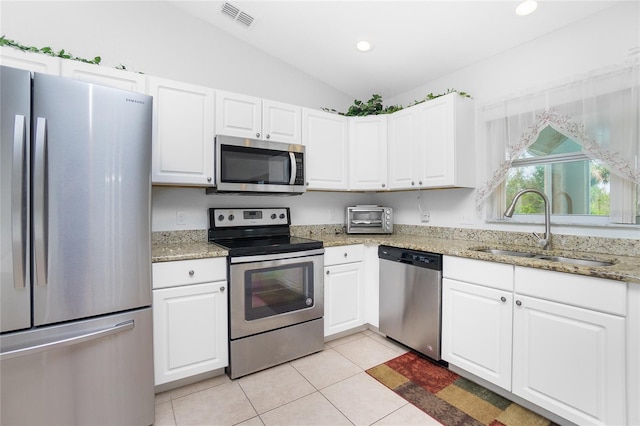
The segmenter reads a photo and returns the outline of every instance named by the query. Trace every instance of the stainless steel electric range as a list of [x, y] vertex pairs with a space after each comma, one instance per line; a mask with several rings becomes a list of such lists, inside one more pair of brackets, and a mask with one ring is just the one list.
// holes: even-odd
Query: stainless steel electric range
[[312, 353], [322, 350], [324, 345], [323, 300], [323, 286], [324, 250], [322, 242], [290, 235], [290, 208], [250, 208], [224, 209], [210, 208], [209, 213], [210, 225], [208, 239], [228, 250], [229, 304], [229, 366], [226, 373], [233, 379]]

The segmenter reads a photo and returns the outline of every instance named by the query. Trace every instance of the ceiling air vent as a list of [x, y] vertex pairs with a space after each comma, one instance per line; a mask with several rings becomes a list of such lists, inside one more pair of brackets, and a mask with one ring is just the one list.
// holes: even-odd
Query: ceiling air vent
[[254, 18], [246, 13], [242, 11], [233, 5], [227, 2], [225, 2], [222, 7], [221, 12], [235, 20], [235, 21], [244, 25], [248, 28], [254, 20]]

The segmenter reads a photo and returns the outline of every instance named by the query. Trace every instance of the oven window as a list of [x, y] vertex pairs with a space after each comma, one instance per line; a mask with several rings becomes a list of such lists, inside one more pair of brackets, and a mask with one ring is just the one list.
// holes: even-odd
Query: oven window
[[289, 184], [291, 177], [291, 159], [288, 152], [247, 147], [239, 147], [227, 145], [221, 145], [222, 152], [221, 181], [229, 183], [248, 183], [271, 184]]
[[245, 318], [249, 321], [307, 308], [313, 306], [313, 262], [303, 262], [298, 264], [246, 271], [245, 276]]

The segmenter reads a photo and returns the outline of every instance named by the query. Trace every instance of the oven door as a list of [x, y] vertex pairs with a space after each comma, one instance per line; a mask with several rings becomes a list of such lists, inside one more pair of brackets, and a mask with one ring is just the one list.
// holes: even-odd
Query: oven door
[[230, 257], [230, 308], [230, 339], [235, 339], [296, 324], [323, 317], [324, 310], [323, 299], [324, 291], [323, 287], [324, 249], [266, 255]]

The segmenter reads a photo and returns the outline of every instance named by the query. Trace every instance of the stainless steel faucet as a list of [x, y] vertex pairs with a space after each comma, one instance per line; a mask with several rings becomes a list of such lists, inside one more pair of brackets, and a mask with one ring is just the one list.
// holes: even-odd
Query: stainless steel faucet
[[543, 199], [545, 207], [545, 233], [543, 237], [534, 231], [533, 235], [538, 239], [537, 244], [544, 249], [548, 249], [551, 243], [550, 216], [550, 204], [547, 196], [539, 190], [527, 188], [520, 191], [515, 195], [511, 204], [504, 213], [504, 216], [511, 218], [514, 212], [517, 200], [524, 194], [531, 192], [540, 195]]

